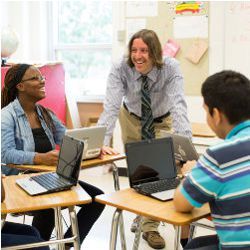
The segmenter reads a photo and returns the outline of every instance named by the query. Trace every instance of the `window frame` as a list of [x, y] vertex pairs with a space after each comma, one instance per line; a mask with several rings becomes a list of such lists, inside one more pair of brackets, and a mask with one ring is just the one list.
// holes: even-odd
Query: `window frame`
[[[110, 51], [111, 61], [112, 59], [113, 47], [113, 43], [114, 39], [112, 38], [110, 43], [60, 43], [59, 40], [59, 7], [58, 9], [59, 2], [57, 1], [53, 1], [52, 4], [51, 8], [51, 12], [53, 17], [53, 24], [50, 29], [51, 30], [52, 38], [52, 43], [51, 47], [52, 55], [53, 60], [59, 61], [59, 53], [62, 51], [87, 51], [92, 50], [96, 52], [107, 50], [105, 51]], [[87, 99], [99, 99], [103, 100], [105, 93], [102, 94], [104, 95], [86, 95], [82, 94], [78, 97], [79, 101], [81, 101]], [[112, 25], [113, 23], [113, 14], [114, 12], [113, 7], [113, 3], [112, 6]], [[112, 31], [112, 34], [114, 34], [114, 31]]]

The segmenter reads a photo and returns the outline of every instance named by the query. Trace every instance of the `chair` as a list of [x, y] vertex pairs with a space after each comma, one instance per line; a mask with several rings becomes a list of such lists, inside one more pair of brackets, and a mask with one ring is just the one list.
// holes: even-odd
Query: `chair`
[[67, 122], [68, 128], [78, 128], [82, 127], [81, 123], [78, 109], [76, 100], [75, 99], [73, 95], [72, 95], [69, 90], [66, 95], [67, 107]]
[[[197, 222], [193, 222], [190, 224], [189, 237], [188, 241], [191, 241], [193, 239], [196, 232], [197, 227], [200, 227], [212, 230], [215, 230], [214, 226], [200, 221], [195, 221]], [[209, 216], [206, 220], [206, 222], [210, 222], [209, 221], [211, 222], [211, 218]]]

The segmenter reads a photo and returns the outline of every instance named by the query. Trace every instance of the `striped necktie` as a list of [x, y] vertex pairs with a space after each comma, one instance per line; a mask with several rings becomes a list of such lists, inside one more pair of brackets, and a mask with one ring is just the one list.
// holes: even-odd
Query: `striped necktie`
[[151, 106], [151, 101], [150, 97], [148, 81], [148, 77], [142, 74], [141, 98], [141, 138], [142, 140], [155, 138], [154, 124], [152, 111]]

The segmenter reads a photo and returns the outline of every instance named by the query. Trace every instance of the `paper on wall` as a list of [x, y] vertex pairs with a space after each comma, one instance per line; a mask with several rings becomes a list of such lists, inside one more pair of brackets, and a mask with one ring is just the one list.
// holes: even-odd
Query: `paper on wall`
[[126, 16], [129, 17], [142, 17], [157, 16], [158, 14], [158, 1], [127, 1], [126, 4]]
[[205, 14], [201, 16], [178, 16], [174, 18], [173, 23], [173, 32], [174, 38], [180, 38], [178, 39], [189, 38], [208, 38], [208, 18]]
[[207, 50], [208, 48], [208, 43], [205, 41], [198, 39], [196, 39], [192, 44], [191, 46], [187, 52], [185, 56], [188, 60], [195, 64], [199, 63], [200, 60]]
[[176, 43], [173, 39], [168, 39], [167, 43], [164, 45], [163, 50], [163, 55], [166, 56], [175, 57], [180, 48], [180, 45]]
[[126, 30], [127, 34], [126, 39], [126, 44], [128, 44], [129, 39], [138, 31], [142, 29], [145, 29], [146, 27], [146, 19], [127, 19], [126, 22]]

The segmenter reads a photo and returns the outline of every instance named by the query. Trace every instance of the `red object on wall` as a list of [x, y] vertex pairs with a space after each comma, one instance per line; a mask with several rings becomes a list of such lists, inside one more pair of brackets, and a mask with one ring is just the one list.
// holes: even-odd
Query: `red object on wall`
[[[65, 86], [65, 72], [62, 63], [50, 63], [52, 64], [40, 65], [34, 65], [40, 69], [42, 75], [46, 77], [45, 85], [46, 87], [46, 98], [40, 101], [39, 103], [48, 108], [52, 110], [63, 123], [65, 124], [66, 120], [66, 109]], [[1, 87], [3, 87], [4, 83], [4, 79], [7, 72], [10, 66], [4, 66], [6, 67], [1, 67]]]

